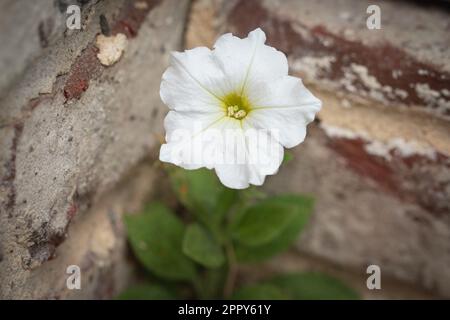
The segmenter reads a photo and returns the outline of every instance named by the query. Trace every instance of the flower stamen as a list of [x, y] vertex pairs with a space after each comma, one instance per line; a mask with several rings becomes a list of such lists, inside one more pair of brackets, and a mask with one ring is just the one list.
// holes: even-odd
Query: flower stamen
[[223, 97], [224, 107], [226, 116], [239, 120], [245, 118], [251, 110], [251, 106], [247, 98], [235, 93], [231, 93]]
[[227, 109], [227, 115], [228, 117], [232, 117], [237, 119], [241, 119], [245, 117], [247, 114], [245, 110], [241, 109], [236, 105], [232, 106], [229, 106]]
[[245, 117], [247, 113], [243, 110], [240, 110], [234, 114], [234, 118], [239, 119], [241, 119]]

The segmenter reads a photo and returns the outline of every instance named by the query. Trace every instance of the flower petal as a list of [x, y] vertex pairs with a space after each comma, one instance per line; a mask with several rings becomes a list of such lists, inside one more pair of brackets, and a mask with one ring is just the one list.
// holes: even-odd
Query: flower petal
[[225, 120], [223, 113], [186, 113], [170, 111], [166, 117], [164, 123], [166, 131], [166, 144], [161, 145], [160, 154], [160, 160], [164, 162], [169, 162], [187, 169], [196, 169], [202, 167], [212, 168], [209, 153], [215, 153], [218, 146], [217, 138], [211, 135], [211, 130], [218, 126], [222, 120]]
[[259, 28], [249, 33], [247, 38], [241, 39], [229, 33], [222, 36], [216, 41], [212, 54], [226, 76], [229, 91], [236, 91], [243, 93], [247, 84], [262, 78], [269, 81], [288, 75], [288, 65], [286, 56], [281, 52], [272, 47], [268, 46], [264, 44], [266, 39], [265, 33]]
[[[228, 187], [238, 189], [247, 188], [250, 184], [262, 185], [266, 176], [277, 172], [282, 161], [284, 151], [283, 146], [290, 148], [303, 141], [306, 134], [306, 125], [314, 119], [315, 115], [321, 108], [321, 102], [304, 87], [300, 79], [288, 75], [288, 66], [286, 56], [272, 47], [265, 45], [265, 33], [259, 28], [249, 33], [248, 38], [240, 39], [228, 33], [217, 40], [213, 51], [203, 47], [173, 53], [170, 67], [165, 72], [161, 83], [160, 94], [163, 101], [171, 110], [165, 119], [166, 139], [167, 143], [162, 145], [160, 152], [161, 161], [170, 162], [187, 169], [196, 169], [201, 167], [214, 168], [221, 182]], [[224, 102], [229, 94], [237, 94], [248, 99], [249, 107], [247, 116], [240, 120], [226, 116]]]
[[265, 130], [256, 130], [246, 126], [236, 121], [235, 129], [234, 134], [236, 138], [232, 143], [233, 147], [226, 146], [222, 147], [222, 151], [228, 153], [223, 157], [226, 161], [223, 163], [217, 163], [215, 166], [216, 173], [223, 184], [229, 188], [238, 189], [247, 188], [250, 184], [257, 185], [263, 185], [266, 175], [271, 175], [276, 173], [282, 161], [284, 151], [282, 146]]
[[285, 148], [291, 148], [304, 141], [306, 133], [306, 128], [307, 124], [313, 121], [316, 113], [321, 109], [321, 101], [312, 95], [312, 94], [302, 83], [301, 79], [291, 76], [287, 76], [272, 83], [260, 83], [249, 88], [249, 98], [255, 106], [244, 120], [251, 126], [257, 128], [264, 128], [278, 133], [276, 138]]
[[220, 106], [220, 96], [224, 94], [220, 89], [220, 84], [223, 83], [224, 75], [212, 58], [211, 51], [205, 47], [199, 47], [194, 49], [183, 52], [173, 52], [171, 56], [171, 62], [169, 68], [163, 73], [160, 91], [160, 96], [163, 101], [170, 109], [180, 111], [215, 112]]

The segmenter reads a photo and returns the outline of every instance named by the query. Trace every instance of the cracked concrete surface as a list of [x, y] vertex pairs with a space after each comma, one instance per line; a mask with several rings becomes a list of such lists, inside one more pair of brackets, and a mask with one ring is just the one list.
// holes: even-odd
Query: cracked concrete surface
[[[123, 177], [154, 151], [159, 142], [165, 109], [159, 98], [160, 77], [168, 61], [168, 51], [180, 49], [188, 1], [147, 1], [147, 7], [133, 7], [133, 1], [91, 1], [82, 8], [82, 30], [67, 33], [55, 32], [59, 35], [43, 48], [35, 47], [33, 41], [25, 51], [27, 57], [11, 66], [8, 74], [16, 80], [3, 92], [0, 104], [0, 174], [2, 178], [0, 193], [0, 296], [4, 298], [45, 298], [53, 295], [61, 297], [71, 296], [65, 291], [57, 292], [48, 285], [65, 286], [64, 262], [70, 257], [59, 249], [61, 245], [71, 241], [74, 247], [78, 241], [83, 252], [82, 238], [92, 235], [110, 237], [107, 230], [101, 231], [106, 222], [98, 222], [98, 227], [89, 224], [90, 231], [84, 232], [75, 226], [102, 214], [94, 208], [101, 205], [102, 197], [114, 190]], [[99, 17], [102, 13], [106, 16], [114, 32], [125, 31], [129, 39], [126, 51], [114, 66], [104, 67], [96, 60], [90, 60], [89, 52], [94, 52], [95, 36], [100, 32]], [[47, 6], [58, 5], [54, 0], [31, 4], [27, 2], [5, 5], [2, 17], [20, 11], [17, 6], [32, 10], [46, 10]], [[92, 242], [109, 247], [96, 249], [103, 252], [103, 259], [112, 265], [125, 250], [113, 254], [116, 245], [114, 238], [110, 241]], [[34, 15], [24, 28], [32, 27], [34, 37], [42, 16]], [[3, 38], [25, 34], [23, 41], [28, 41], [30, 34], [19, 28], [18, 33], [2, 34]], [[115, 291], [100, 295], [88, 294], [84, 297], [110, 297]], [[52, 274], [58, 276], [47, 284], [38, 285], [40, 280], [53, 278]], [[89, 259], [97, 264], [97, 253]], [[25, 60], [29, 61], [25, 68], [21, 63]], [[94, 281], [92, 288], [100, 282]], [[79, 261], [74, 252], [74, 260]]]

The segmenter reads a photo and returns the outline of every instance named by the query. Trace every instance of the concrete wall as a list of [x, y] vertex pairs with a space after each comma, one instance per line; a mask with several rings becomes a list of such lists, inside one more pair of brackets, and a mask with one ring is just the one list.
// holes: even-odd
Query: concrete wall
[[[153, 170], [144, 170], [147, 182], [144, 188], [132, 189], [138, 182], [131, 179], [126, 189], [123, 181], [144, 159], [155, 155], [162, 131], [162, 121], [165, 110], [159, 98], [159, 87], [161, 75], [168, 62], [168, 52], [181, 48], [187, 1], [139, 1], [139, 5], [134, 1], [82, 1], [82, 30], [66, 30], [64, 2], [49, 0], [40, 2], [18, 1], [3, 1], [0, 20], [11, 22], [2, 30], [0, 42], [13, 45], [2, 46], [2, 61], [17, 52], [17, 59], [10, 58], [2, 67], [10, 81], [3, 91], [0, 103], [0, 175], [1, 179], [0, 200], [0, 298], [65, 298], [81, 294], [65, 288], [66, 266], [73, 264], [81, 266], [84, 275], [82, 297], [87, 298], [110, 297], [120, 289], [120, 279], [126, 279], [117, 275], [125, 262], [124, 238], [120, 216], [125, 209], [136, 208], [143, 202], [141, 194], [152, 186]], [[113, 35], [123, 33], [128, 39], [123, 56], [116, 64], [106, 67], [97, 59], [96, 37], [100, 32], [99, 16], [105, 15]], [[37, 41], [42, 36], [41, 23], [47, 23], [54, 26], [46, 41]], [[127, 197], [121, 196], [123, 189], [140, 191]]]

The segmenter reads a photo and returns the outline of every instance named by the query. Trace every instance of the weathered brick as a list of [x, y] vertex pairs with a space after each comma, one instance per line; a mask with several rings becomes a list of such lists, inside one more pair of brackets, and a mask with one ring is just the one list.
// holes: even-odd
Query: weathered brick
[[366, 29], [367, 7], [373, 2], [356, 0], [322, 1], [279, 1], [260, 0], [206, 1], [198, 0], [193, 7], [186, 37], [186, 46], [212, 45], [219, 34], [231, 32], [242, 37], [259, 26], [267, 33], [267, 43], [286, 53], [289, 61], [291, 74], [301, 77], [306, 84], [323, 102], [323, 109], [318, 115], [318, 123], [310, 128], [306, 142], [295, 150], [295, 159], [278, 175], [268, 179], [266, 188], [275, 194], [286, 191], [312, 193], [317, 199], [315, 216], [299, 246], [302, 251], [363, 272], [369, 263], [380, 264], [383, 273], [432, 290], [437, 294], [450, 295], [449, 253], [450, 225], [450, 133], [449, 114], [450, 63], [448, 11], [442, 3], [424, 7], [412, 2], [377, 1], [381, 11], [382, 30], [370, 30]]

